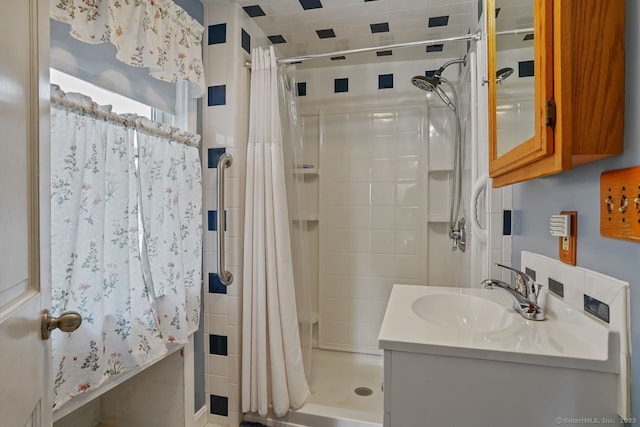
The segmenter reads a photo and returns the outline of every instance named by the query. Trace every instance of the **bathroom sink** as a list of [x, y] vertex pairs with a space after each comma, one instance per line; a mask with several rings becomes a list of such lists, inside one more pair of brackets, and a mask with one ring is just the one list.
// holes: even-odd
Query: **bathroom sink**
[[510, 326], [514, 319], [514, 312], [497, 303], [487, 299], [467, 294], [443, 293], [436, 293], [417, 298], [411, 305], [412, 311], [423, 320], [432, 324], [444, 327], [472, 332], [490, 332], [502, 330]]

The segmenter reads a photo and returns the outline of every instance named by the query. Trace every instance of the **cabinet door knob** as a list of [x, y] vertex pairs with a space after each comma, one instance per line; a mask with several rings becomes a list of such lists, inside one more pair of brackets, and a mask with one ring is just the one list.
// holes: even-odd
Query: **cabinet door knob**
[[73, 311], [69, 311], [64, 313], [58, 317], [51, 316], [48, 310], [43, 310], [41, 317], [41, 335], [43, 340], [49, 339], [51, 332], [55, 329], [59, 329], [65, 332], [71, 332], [76, 330], [82, 323], [82, 318], [80, 314]]

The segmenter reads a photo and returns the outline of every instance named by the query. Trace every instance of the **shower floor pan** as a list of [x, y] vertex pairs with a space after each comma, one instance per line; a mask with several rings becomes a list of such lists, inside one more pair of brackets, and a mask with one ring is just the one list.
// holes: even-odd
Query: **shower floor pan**
[[[292, 411], [284, 417], [262, 420], [265, 424], [276, 426], [343, 427], [381, 427], [383, 419], [383, 394], [381, 388], [383, 377], [383, 356], [314, 349], [312, 356], [312, 375], [310, 387], [312, 393], [305, 405], [296, 411]], [[363, 397], [355, 392], [357, 388], [371, 389], [372, 394]], [[251, 421], [262, 421], [258, 418], [252, 419], [247, 417]]]

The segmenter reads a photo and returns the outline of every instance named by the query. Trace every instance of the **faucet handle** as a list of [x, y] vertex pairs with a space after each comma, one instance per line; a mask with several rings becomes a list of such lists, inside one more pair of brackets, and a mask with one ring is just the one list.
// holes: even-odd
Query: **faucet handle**
[[518, 280], [522, 283], [525, 290], [525, 294], [524, 296], [528, 298], [532, 295], [536, 299], [539, 292], [539, 286], [536, 290], [536, 284], [532, 277], [526, 273], [521, 271], [517, 269], [500, 263], [496, 263], [497, 266], [504, 268], [513, 272], [516, 276]]

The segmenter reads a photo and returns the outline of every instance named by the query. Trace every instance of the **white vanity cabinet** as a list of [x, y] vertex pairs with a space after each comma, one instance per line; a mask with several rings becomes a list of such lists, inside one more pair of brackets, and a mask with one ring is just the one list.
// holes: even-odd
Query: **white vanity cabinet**
[[610, 373], [559, 367], [551, 367], [494, 360], [489, 360], [385, 350], [384, 355], [384, 427], [448, 426], [501, 427], [531, 427], [587, 424], [587, 422], [569, 421], [583, 419], [597, 419], [599, 425], [620, 425], [620, 419], [615, 411], [616, 406], [617, 376]]
[[[461, 288], [394, 284], [378, 338], [379, 347], [384, 350], [384, 427], [513, 427], [535, 427], [561, 425], [621, 425], [624, 417], [630, 417], [629, 378], [628, 283], [536, 254], [522, 252], [522, 267], [537, 272], [537, 283], [547, 285], [551, 279], [564, 290], [556, 295], [544, 293], [538, 301], [547, 318], [543, 321], [529, 321], [513, 309], [513, 296], [503, 289]], [[596, 316], [591, 315], [597, 302]]]

